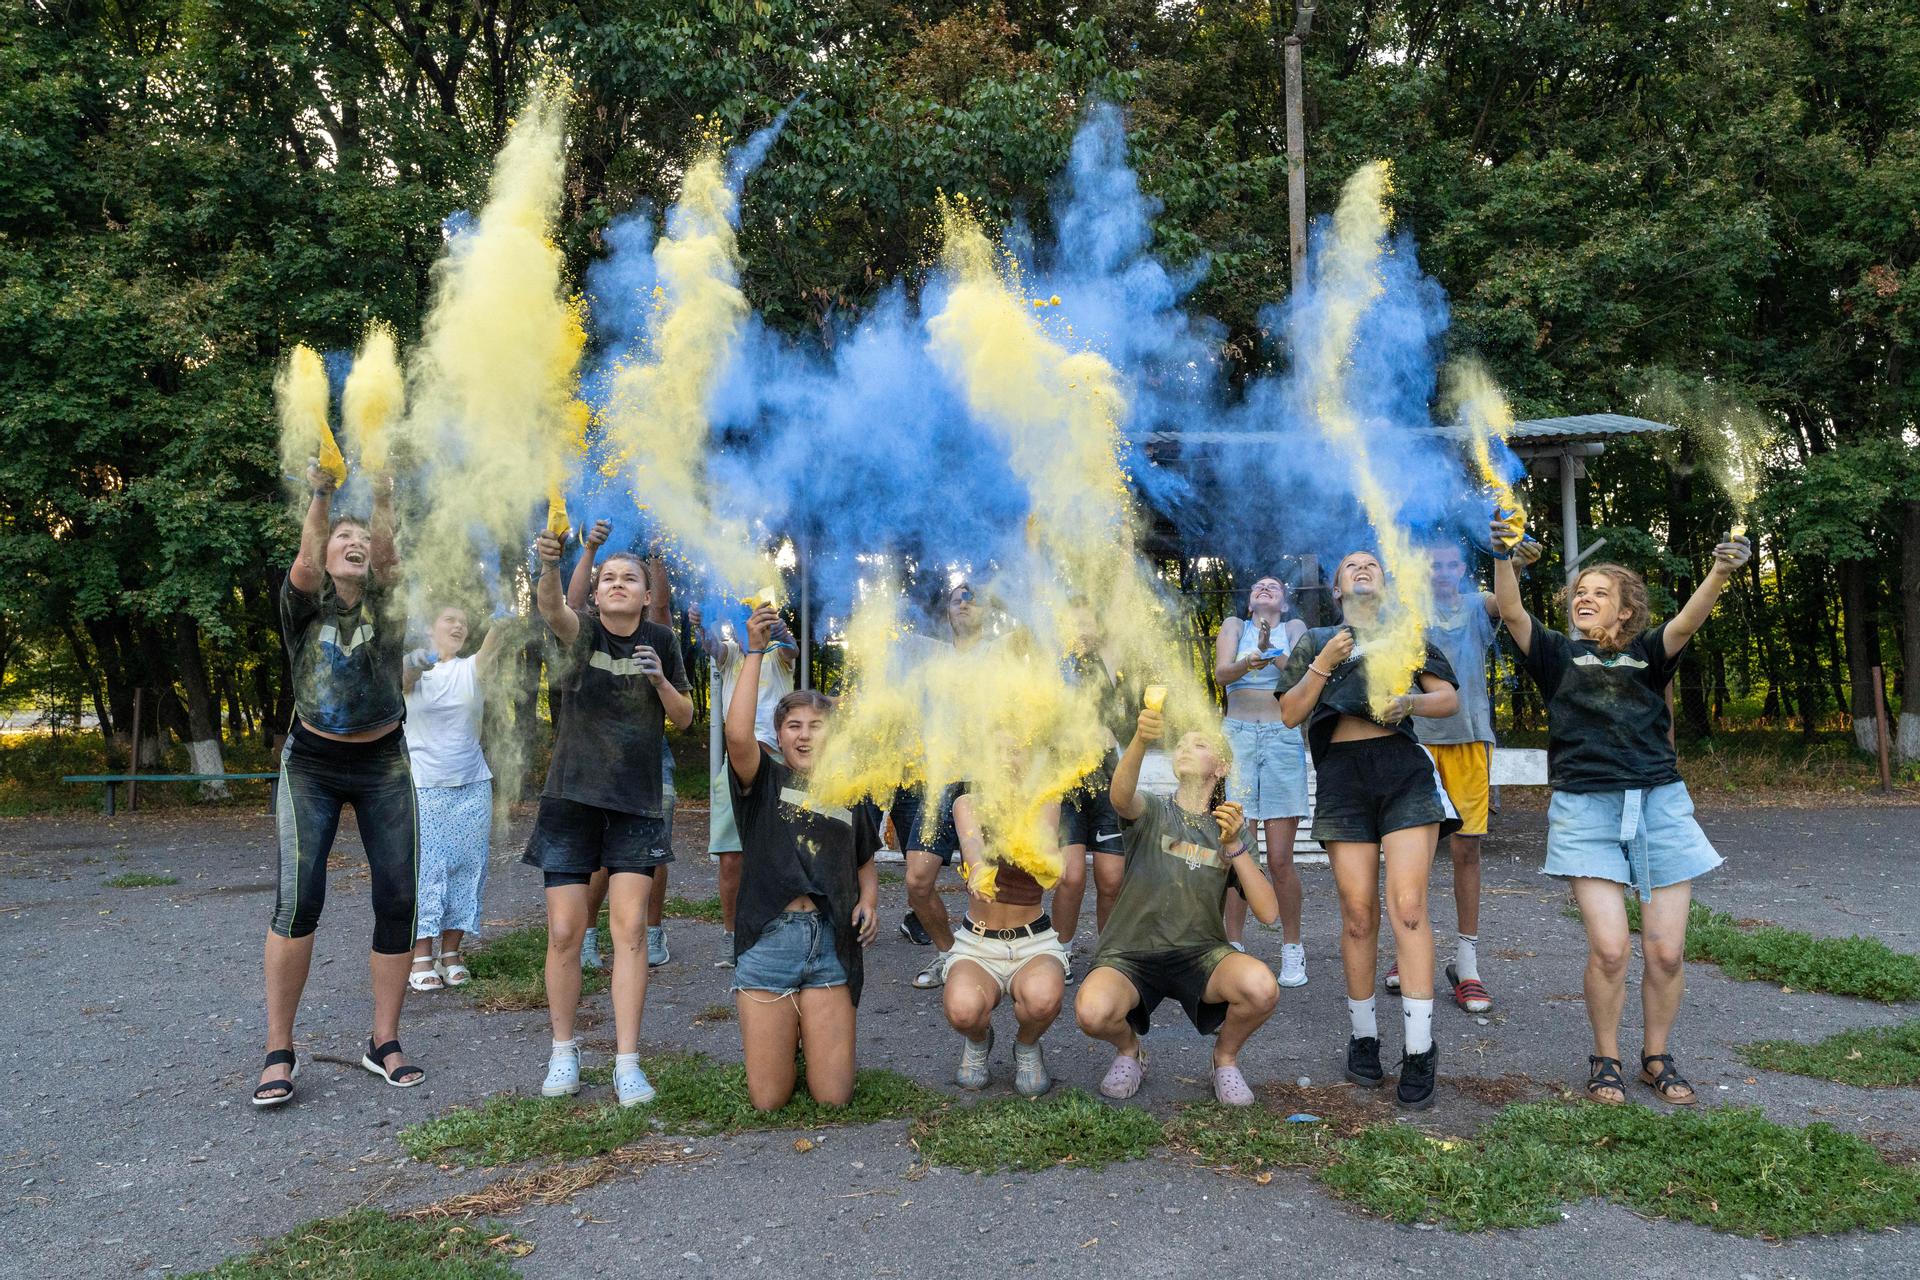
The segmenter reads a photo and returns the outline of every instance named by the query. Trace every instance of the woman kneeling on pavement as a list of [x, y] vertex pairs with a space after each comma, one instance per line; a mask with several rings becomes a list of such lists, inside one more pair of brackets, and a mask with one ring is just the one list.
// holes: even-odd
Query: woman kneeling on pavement
[[[944, 1008], [948, 1021], [966, 1040], [955, 1078], [959, 1087], [977, 1090], [987, 1086], [993, 1041], [992, 1014], [1003, 995], [1011, 997], [1018, 1026], [1014, 1051], [1016, 1092], [1032, 1098], [1051, 1088], [1040, 1041], [1057, 1017], [1064, 999], [1068, 953], [1042, 906], [1043, 888], [1031, 873], [1011, 863], [988, 859], [990, 835], [982, 826], [974, 794], [963, 792], [953, 801], [953, 816], [969, 891], [967, 914], [956, 931], [946, 978]], [[1057, 802], [1043, 806], [1038, 817], [1049, 845], [1058, 829], [1060, 807]]]
[[1114, 774], [1109, 799], [1125, 826], [1124, 877], [1092, 966], [1076, 999], [1076, 1018], [1084, 1033], [1113, 1045], [1117, 1053], [1099, 1088], [1106, 1097], [1124, 1099], [1135, 1095], [1145, 1077], [1141, 1038], [1149, 1029], [1153, 1009], [1166, 997], [1177, 999], [1200, 1034], [1216, 1036], [1212, 1057], [1214, 1097], [1228, 1106], [1250, 1106], [1255, 1098], [1237, 1064], [1238, 1051], [1273, 1012], [1279, 994], [1273, 972], [1260, 960], [1230, 948], [1221, 917], [1229, 885], [1237, 887], [1258, 921], [1271, 925], [1278, 917], [1278, 899], [1243, 840], [1244, 819], [1236, 805], [1214, 803], [1230, 765], [1218, 734], [1192, 730], [1181, 737], [1172, 756], [1178, 788], [1172, 797], [1147, 796], [1137, 788], [1148, 745], [1161, 739], [1164, 724], [1159, 709], [1144, 708]]
[[749, 618], [742, 667], [726, 712], [725, 733], [731, 803], [743, 850], [734, 942], [736, 1000], [750, 1101], [757, 1110], [776, 1110], [790, 1101], [796, 1085], [796, 1049], [804, 1049], [808, 1092], [817, 1103], [836, 1107], [848, 1103], [854, 1088], [856, 1009], [862, 985], [862, 949], [876, 937], [878, 875], [872, 859], [880, 842], [870, 811], [810, 806], [807, 782], [828, 730], [829, 699], [815, 691], [799, 690], [782, 697], [775, 709], [778, 757], [755, 737], [758, 685], [778, 614], [764, 603]]

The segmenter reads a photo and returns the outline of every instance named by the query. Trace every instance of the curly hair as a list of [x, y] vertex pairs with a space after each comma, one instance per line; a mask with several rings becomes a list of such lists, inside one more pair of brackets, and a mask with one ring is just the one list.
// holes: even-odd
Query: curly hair
[[1572, 587], [1562, 589], [1558, 596], [1559, 605], [1567, 614], [1570, 631], [1573, 627], [1571, 610], [1573, 593], [1581, 581], [1590, 576], [1604, 576], [1611, 582], [1620, 606], [1627, 616], [1602, 643], [1611, 650], [1621, 649], [1646, 630], [1649, 624], [1650, 603], [1648, 589], [1642, 576], [1634, 570], [1615, 563], [1604, 563], [1580, 569]]

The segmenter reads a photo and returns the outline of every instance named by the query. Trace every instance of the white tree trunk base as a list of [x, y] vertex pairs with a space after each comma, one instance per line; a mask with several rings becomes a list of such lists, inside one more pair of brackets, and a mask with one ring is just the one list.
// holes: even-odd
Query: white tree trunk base
[[1871, 717], [1854, 717], [1853, 722], [1853, 737], [1859, 750], [1868, 755], [1877, 755], [1879, 744], [1877, 729], [1877, 721]]
[[[221, 743], [216, 740], [190, 741], [188, 746], [192, 773], [225, 773]], [[200, 784], [203, 798], [212, 799], [225, 799], [228, 794], [228, 784], [223, 781]]]
[[1899, 715], [1895, 743], [1898, 760], [1903, 764], [1920, 762], [1920, 713], [1910, 713], [1904, 712]]

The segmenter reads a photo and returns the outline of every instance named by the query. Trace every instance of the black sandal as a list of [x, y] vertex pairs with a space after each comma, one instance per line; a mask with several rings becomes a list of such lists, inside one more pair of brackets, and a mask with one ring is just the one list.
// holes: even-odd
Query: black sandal
[[[1626, 1101], [1625, 1083], [1621, 1071], [1621, 1062], [1617, 1058], [1589, 1055], [1590, 1075], [1586, 1085], [1586, 1091], [1590, 1100], [1606, 1105], [1623, 1105]], [[1606, 1097], [1599, 1093], [1600, 1089], [1612, 1089], [1618, 1093], [1619, 1097]]]
[[[1639, 1078], [1640, 1082], [1653, 1089], [1659, 1097], [1670, 1105], [1688, 1106], [1697, 1104], [1698, 1096], [1692, 1085], [1677, 1071], [1672, 1055], [1668, 1054], [1642, 1055], [1642, 1070]], [[1662, 1067], [1657, 1075], [1650, 1070], [1651, 1063], [1662, 1063]], [[1685, 1096], [1674, 1096], [1679, 1088], [1686, 1091]]]
[[411, 1088], [424, 1081], [426, 1074], [424, 1069], [409, 1063], [402, 1066], [389, 1073], [383, 1065], [384, 1057], [401, 1052], [401, 1046], [396, 1038], [376, 1047], [370, 1036], [367, 1054], [363, 1056], [362, 1066], [373, 1073], [380, 1075], [393, 1087]]
[[276, 1080], [259, 1083], [251, 1096], [253, 1105], [260, 1108], [282, 1105], [292, 1098], [295, 1087], [293, 1081], [298, 1076], [299, 1065], [292, 1049], [276, 1049], [268, 1052], [262, 1069], [283, 1065], [291, 1068], [289, 1078], [285, 1080]]

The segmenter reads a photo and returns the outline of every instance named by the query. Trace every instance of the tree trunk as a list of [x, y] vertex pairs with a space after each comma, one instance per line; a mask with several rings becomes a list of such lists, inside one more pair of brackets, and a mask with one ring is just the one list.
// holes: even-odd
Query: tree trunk
[[1877, 616], [1874, 606], [1872, 577], [1868, 563], [1860, 559], [1840, 562], [1839, 571], [1843, 611], [1843, 631], [1853, 737], [1858, 748], [1869, 755], [1878, 752], [1878, 741], [1872, 668], [1880, 662]]
[[[187, 738], [192, 773], [225, 773], [219, 724], [219, 709], [206, 673], [197, 620], [183, 613], [176, 614], [173, 630], [175, 657], [182, 685], [186, 692]], [[222, 781], [201, 784], [203, 798], [224, 799], [228, 792], [227, 784]]]
[[98, 671], [70, 618], [63, 617], [60, 626], [88, 687], [103, 740], [111, 749], [115, 728], [103, 692]]
[[1910, 499], [1903, 504], [1901, 603], [1903, 624], [1901, 704], [1896, 741], [1899, 758], [1902, 763], [1920, 762], [1920, 499]]

